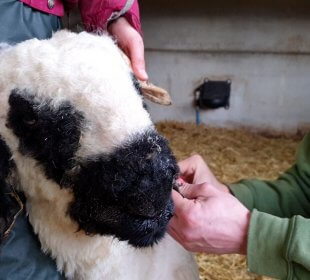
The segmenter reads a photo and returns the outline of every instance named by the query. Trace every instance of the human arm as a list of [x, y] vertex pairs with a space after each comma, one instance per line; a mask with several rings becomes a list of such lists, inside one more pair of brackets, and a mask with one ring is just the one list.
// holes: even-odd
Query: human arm
[[121, 17], [109, 25], [108, 30], [116, 39], [119, 46], [130, 58], [133, 70], [138, 79], [144, 81], [148, 80], [148, 76], [145, 70], [144, 49], [144, 45], [143, 40], [141, 36], [128, 22], [126, 18]]
[[305, 217], [310, 217], [310, 209], [309, 205], [310, 197], [310, 134], [308, 134], [301, 143], [298, 153], [296, 163], [276, 180], [272, 181], [256, 180], [245, 180], [229, 185], [229, 189], [215, 177], [207, 165], [201, 157], [197, 155], [191, 157], [179, 163], [181, 172], [181, 178], [190, 183], [197, 184], [207, 182], [224, 191], [231, 192], [250, 210], [256, 209], [260, 211], [281, 217], [291, 217], [295, 215], [301, 215]]
[[231, 191], [249, 210], [255, 209], [280, 217], [285, 217], [289, 218], [295, 215], [300, 215], [309, 218], [310, 216], [310, 209], [309, 205], [310, 197], [310, 134], [308, 134], [301, 143], [297, 156], [296, 164], [274, 181], [252, 180], [243, 180], [237, 183], [228, 185]]
[[295, 165], [274, 181], [248, 180], [243, 180], [238, 183], [229, 185], [231, 191], [248, 209], [253, 210], [249, 229], [247, 256], [249, 269], [253, 272], [283, 279], [306, 279], [310, 278], [310, 253], [310, 241], [309, 237], [310, 231], [310, 209], [309, 205], [310, 193], [310, 135], [308, 134], [304, 139], [300, 147]]
[[[238, 183], [229, 186], [232, 193], [248, 208], [252, 210], [248, 234], [247, 253], [248, 267], [252, 272], [282, 279], [310, 279], [310, 237], [309, 239], [310, 231], [309, 209], [308, 197], [310, 184], [309, 183], [309, 158], [310, 154], [309, 143], [309, 134], [303, 141], [299, 151], [296, 164], [277, 180], [271, 182], [256, 180], [244, 180]], [[200, 179], [214, 183], [220, 190], [223, 186], [214, 176], [210, 170], [206, 170], [203, 164], [199, 163], [199, 168], [187, 168], [181, 166], [181, 176], [184, 176], [189, 180], [199, 181]], [[223, 198], [221, 207], [226, 207], [227, 204]], [[223, 234], [218, 233], [219, 241]], [[191, 174], [191, 177], [187, 176], [187, 173]], [[218, 209], [219, 213], [223, 209]], [[236, 217], [231, 217], [233, 221]], [[223, 230], [229, 228], [225, 226]], [[188, 239], [187, 243], [192, 243]], [[208, 238], [204, 236], [200, 238]], [[197, 171], [196, 176], [194, 171]]]
[[208, 184], [188, 185], [181, 187], [180, 191], [184, 197], [173, 191], [173, 198], [175, 206], [175, 214], [170, 222], [168, 232], [173, 237], [188, 250], [195, 252], [201, 252], [221, 254], [233, 253], [246, 254], [249, 270], [255, 273], [281, 279], [310, 279], [310, 220], [299, 216], [295, 216], [291, 218], [280, 218], [266, 213], [260, 212], [255, 209], [251, 213], [235, 198], [231, 194], [223, 192]]
[[249, 270], [254, 273], [268, 276], [280, 279], [310, 279], [310, 240], [309, 236], [310, 232], [310, 219], [297, 215], [290, 218], [280, 218], [273, 215], [257, 211], [255, 208], [252, 212], [251, 217], [248, 235], [247, 258], [247, 262]]
[[169, 224], [168, 232], [173, 237], [188, 250], [194, 252], [201, 252], [221, 254], [234, 253], [245, 254], [246, 251], [248, 227], [250, 218], [250, 212], [234, 197], [231, 194], [220, 191], [214, 186], [207, 183], [193, 185], [184, 184], [179, 188], [180, 193], [173, 191], [173, 198], [175, 209], [174, 215]]
[[[104, 30], [108, 30], [110, 34], [116, 38], [118, 44], [129, 57], [131, 61], [133, 70], [135, 74], [140, 80], [144, 81], [148, 79], [148, 76], [145, 70], [144, 50], [144, 46], [141, 34], [141, 30], [139, 9], [137, 0], [133, 0], [132, 6], [129, 0], [114, 1], [104, 0], [100, 1], [96, 0], [92, 1], [86, 0], [79, 0], [79, 7], [83, 23], [86, 30], [90, 32], [95, 32]], [[127, 3], [129, 10], [125, 8]], [[121, 11], [124, 14], [116, 14]]]
[[[120, 12], [129, 0], [109, 1], [111, 0], [95, 0], [91, 1], [87, 0], [79, 0], [78, 3], [81, 16], [84, 26], [87, 31], [91, 32], [99, 30], [106, 30], [110, 19], [113, 13]], [[139, 8], [137, 0], [134, 0], [132, 4], [126, 12], [122, 15], [129, 23], [129, 24], [141, 34], [141, 29]]]

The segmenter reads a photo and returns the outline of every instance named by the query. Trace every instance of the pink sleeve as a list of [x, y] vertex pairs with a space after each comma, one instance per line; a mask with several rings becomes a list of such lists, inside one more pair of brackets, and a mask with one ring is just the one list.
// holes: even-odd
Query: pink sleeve
[[[108, 21], [114, 11], [115, 12], [120, 11], [125, 5], [127, 0], [79, 0], [79, 7], [83, 23], [86, 30], [89, 31], [105, 30], [107, 26]], [[130, 10], [123, 15], [134, 28], [141, 34], [141, 30], [139, 10], [138, 4], [137, 0], [135, 0]]]

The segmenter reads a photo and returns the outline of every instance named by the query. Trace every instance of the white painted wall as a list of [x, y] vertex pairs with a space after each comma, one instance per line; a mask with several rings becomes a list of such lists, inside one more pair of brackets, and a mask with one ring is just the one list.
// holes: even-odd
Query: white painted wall
[[[239, 126], [249, 126], [256, 129], [270, 129], [294, 132], [300, 128], [310, 129], [310, 0], [194, 0], [140, 0], [142, 22], [146, 51], [147, 69], [152, 82], [169, 90], [173, 98], [173, 105], [169, 107], [148, 104], [154, 121], [165, 119], [195, 122], [195, 112], [193, 106], [193, 90], [206, 76], [210, 79], [232, 79], [230, 110], [220, 109], [203, 112], [201, 118], [204, 123], [216, 126], [234, 127]], [[71, 26], [76, 27], [79, 20], [76, 11], [71, 17]], [[73, 28], [81, 31], [81, 23], [79, 28]]]
[[204, 123], [217, 126], [249, 126], [259, 129], [271, 129], [295, 132], [299, 128], [310, 127], [310, 1], [263, 1], [228, 1], [222, 0], [214, 1], [156, 0], [158, 1], [144, 0], [140, 1], [146, 51], [147, 66], [152, 82], [168, 89], [173, 98], [173, 104], [170, 108], [150, 104], [150, 111], [155, 121], [167, 119], [186, 121], [195, 121], [195, 113], [192, 105], [194, 88], [206, 77], [210, 79], [224, 79], [228, 78], [232, 80], [230, 110], [220, 109], [204, 112], [201, 117]]

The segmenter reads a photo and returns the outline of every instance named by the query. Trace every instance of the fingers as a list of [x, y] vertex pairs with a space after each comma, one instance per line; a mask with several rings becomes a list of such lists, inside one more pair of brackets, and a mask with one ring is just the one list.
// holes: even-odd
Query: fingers
[[183, 219], [189, 215], [192, 211], [194, 209], [198, 207], [206, 200], [217, 195], [221, 192], [211, 185], [206, 183], [202, 183], [204, 184], [194, 185], [187, 184], [179, 188], [181, 194], [173, 190], [172, 193], [172, 197], [174, 204], [174, 216], [172, 219], [172, 224], [179, 218]]
[[198, 183], [193, 181], [197, 172], [200, 172], [201, 167], [206, 165], [203, 159], [200, 155], [194, 155], [192, 156], [179, 162], [178, 163], [180, 169], [181, 177], [186, 181], [189, 183]]
[[[193, 185], [187, 184], [179, 188], [180, 193], [174, 190], [172, 190], [172, 199], [174, 203], [174, 215], [177, 217], [182, 215], [192, 208], [193, 204], [197, 203], [196, 202], [196, 199], [203, 198], [207, 198], [208, 194], [204, 186], [198, 185]], [[206, 184], [201, 184], [204, 185], [208, 185]]]
[[181, 194], [174, 190], [172, 192], [172, 197], [174, 204], [174, 212], [177, 213], [178, 213], [184, 209], [185, 206], [186, 208], [187, 199], [182, 196]]
[[183, 214], [187, 212], [186, 210], [191, 202], [191, 201], [187, 199], [182, 197], [178, 192], [174, 191], [172, 192], [172, 196], [174, 203], [174, 215], [169, 222], [167, 230], [170, 235], [176, 240], [180, 243], [181, 243], [182, 239], [179, 234], [179, 229], [183, 227], [179, 223], [183, 221], [182, 218]]
[[186, 184], [182, 185], [179, 189], [180, 192], [185, 198], [190, 199], [206, 199], [211, 196], [218, 194], [218, 192], [217, 188], [210, 184], [206, 183], [201, 183], [203, 184]]
[[144, 50], [144, 45], [143, 40], [141, 36], [128, 22], [123, 16], [114, 22], [110, 24], [108, 31], [117, 39], [117, 43], [130, 58], [133, 70], [138, 79], [144, 81], [148, 80], [148, 76], [145, 69]]
[[201, 190], [200, 185], [187, 184], [183, 184], [179, 189], [180, 192], [185, 198], [190, 199], [197, 199], [201, 194]]
[[143, 41], [140, 35], [139, 35], [137, 31], [134, 37], [136, 37], [131, 40], [130, 40], [128, 48], [129, 54], [131, 61], [133, 70], [138, 79], [144, 81], [148, 80], [148, 76], [145, 70], [144, 50], [144, 46]]
[[195, 172], [195, 167], [193, 164], [193, 160], [192, 162], [191, 158], [188, 158], [182, 161], [178, 162], [178, 167], [179, 165], [180, 171], [181, 179], [189, 183], [192, 183], [193, 181], [194, 176]]

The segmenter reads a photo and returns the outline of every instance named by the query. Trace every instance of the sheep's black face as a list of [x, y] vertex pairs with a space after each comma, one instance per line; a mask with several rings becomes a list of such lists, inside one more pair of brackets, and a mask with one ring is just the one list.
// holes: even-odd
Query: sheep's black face
[[100, 155], [95, 159], [91, 159], [81, 164], [79, 173], [73, 185], [75, 200], [69, 209], [71, 217], [79, 223], [80, 227], [88, 233], [113, 234], [121, 240], [128, 240], [133, 246], [142, 247], [151, 245], [163, 236], [168, 222], [172, 215], [173, 205], [170, 196], [175, 177], [178, 172], [178, 168], [165, 139], [160, 136], [154, 131], [149, 131], [130, 142], [124, 147], [116, 150], [110, 155]]
[[19, 140], [19, 151], [24, 155], [29, 156], [34, 158], [43, 165], [47, 178], [55, 180], [59, 185], [64, 177], [64, 172], [74, 166], [73, 157], [79, 146], [79, 142], [81, 131], [81, 125], [84, 119], [81, 113], [74, 109], [72, 105], [68, 102], [63, 103], [56, 109], [49, 104], [51, 100], [47, 100], [44, 102], [36, 100], [34, 95], [30, 94], [26, 90], [22, 91], [16, 89], [12, 91], [9, 100], [10, 109], [8, 115], [6, 126], [12, 130]]
[[10, 108], [7, 120], [7, 127], [12, 130], [19, 140], [19, 152], [27, 157], [32, 157], [43, 167], [46, 177], [56, 182], [62, 187], [71, 188], [74, 195], [74, 200], [68, 207], [68, 215], [88, 234], [106, 234], [115, 236], [121, 240], [125, 240], [136, 247], [143, 247], [152, 245], [164, 235], [169, 220], [172, 215], [173, 207], [171, 196], [171, 189], [178, 172], [177, 164], [165, 139], [152, 128], [142, 133], [134, 135], [124, 144], [109, 153], [98, 152], [97, 154], [83, 158], [75, 156], [81, 147], [80, 138], [86, 118], [68, 102], [63, 103], [55, 108], [48, 101], [40, 102], [32, 95], [24, 91], [13, 90], [9, 99]]

